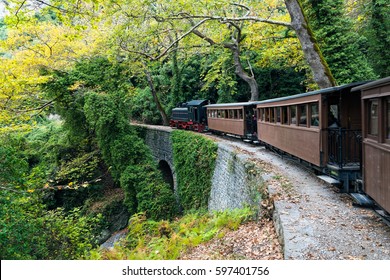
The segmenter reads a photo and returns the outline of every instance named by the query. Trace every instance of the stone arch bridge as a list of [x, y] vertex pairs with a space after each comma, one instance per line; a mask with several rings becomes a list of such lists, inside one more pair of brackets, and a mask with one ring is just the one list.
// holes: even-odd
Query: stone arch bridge
[[[257, 188], [260, 178], [253, 176], [253, 170], [254, 166], [252, 162], [248, 161], [249, 156], [245, 154], [240, 154], [234, 147], [218, 142], [218, 153], [215, 170], [210, 170], [213, 174], [211, 191], [209, 195], [209, 211], [241, 208], [258, 202]], [[179, 203], [178, 190], [179, 186], [176, 177], [176, 172], [173, 159], [173, 152], [171, 134], [172, 130], [170, 127], [156, 126], [146, 126], [146, 134], [145, 139], [146, 143], [150, 148], [155, 159], [165, 179], [171, 186], [175, 193], [176, 197]]]

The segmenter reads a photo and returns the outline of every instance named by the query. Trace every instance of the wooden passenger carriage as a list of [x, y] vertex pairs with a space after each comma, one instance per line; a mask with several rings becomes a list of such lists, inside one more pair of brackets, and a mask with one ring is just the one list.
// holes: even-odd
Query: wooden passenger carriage
[[370, 196], [384, 209], [390, 213], [390, 77], [379, 80], [356, 87], [352, 89], [355, 92], [361, 93], [361, 101], [363, 121], [362, 138], [363, 136], [363, 190]]
[[238, 136], [242, 138], [253, 140], [257, 140], [257, 131], [255, 111], [257, 102], [242, 102], [240, 103], [214, 104], [205, 106], [207, 110], [208, 129], [210, 130]]
[[362, 83], [356, 83], [347, 85], [329, 88], [301, 94], [258, 102], [257, 107], [258, 122], [257, 123], [258, 137], [261, 142], [276, 148], [308, 163], [315, 168], [343, 183], [344, 191], [349, 191], [350, 181], [355, 180], [360, 176], [361, 148], [361, 127], [360, 94], [356, 92], [352, 93], [351, 88]]

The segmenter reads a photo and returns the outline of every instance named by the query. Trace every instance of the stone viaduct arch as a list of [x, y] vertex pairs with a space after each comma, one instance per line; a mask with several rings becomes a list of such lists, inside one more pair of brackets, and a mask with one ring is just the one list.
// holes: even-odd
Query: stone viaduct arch
[[177, 201], [179, 202], [177, 181], [176, 174], [173, 162], [173, 155], [172, 144], [170, 136], [170, 130], [159, 129], [157, 128], [148, 127], [145, 139], [146, 144], [150, 147], [153, 156], [156, 162], [158, 162], [158, 167], [162, 172], [164, 179], [173, 189]]
[[[252, 164], [247, 160], [248, 156], [244, 154], [238, 154], [234, 147], [219, 143], [215, 170], [210, 170], [213, 174], [211, 191], [209, 197], [209, 203], [208, 207], [210, 211], [216, 211], [228, 209], [241, 208], [249, 204], [258, 203], [254, 191], [254, 181], [259, 180], [251, 175]], [[163, 174], [165, 181], [170, 184], [174, 191], [179, 206], [180, 200], [178, 193], [178, 188], [176, 172], [173, 162], [173, 151], [171, 137], [170, 137], [172, 130], [170, 127], [147, 126], [146, 131], [145, 142], [150, 148], [153, 156]]]

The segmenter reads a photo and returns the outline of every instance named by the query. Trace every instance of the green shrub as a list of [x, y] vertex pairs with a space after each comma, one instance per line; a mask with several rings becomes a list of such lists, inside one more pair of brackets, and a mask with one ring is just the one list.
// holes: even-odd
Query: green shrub
[[62, 209], [47, 211], [39, 201], [34, 193], [29, 196], [26, 194], [6, 194], [3, 192], [0, 197], [0, 259], [39, 259], [43, 260], [54, 259], [80, 259], [85, 257], [91, 249], [96, 246], [96, 238], [100, 225], [101, 215], [94, 217], [84, 216], [80, 209], [76, 208], [69, 212], [66, 212]]
[[181, 204], [184, 210], [207, 208], [208, 204], [208, 200], [211, 188], [212, 175], [215, 167], [215, 162], [217, 155], [217, 145], [212, 141], [198, 134], [186, 131], [176, 130], [172, 132], [173, 154], [174, 164], [176, 172], [179, 196]]
[[116, 181], [118, 181], [125, 192], [125, 203], [132, 214], [138, 212], [145, 211], [149, 217], [157, 219], [171, 219], [177, 212], [176, 201], [174, 197], [173, 190], [163, 181], [162, 176], [154, 161], [150, 150], [147, 146], [137, 134], [135, 130], [129, 123], [126, 117], [126, 112], [122, 112], [117, 108], [123, 108], [123, 104], [119, 105], [122, 101], [115, 94], [111, 95], [90, 92], [86, 97], [85, 107], [88, 123], [95, 128], [98, 145], [102, 152], [103, 158], [110, 167], [110, 171]]
[[133, 215], [130, 219], [128, 227], [129, 231], [126, 239], [112, 250], [92, 250], [91, 255], [87, 258], [94, 259], [146, 259], [158, 260], [177, 259], [188, 249], [215, 238], [222, 237], [227, 230], [235, 230], [244, 222], [248, 220], [253, 216], [253, 212], [248, 208], [211, 213], [197, 211], [199, 212], [192, 211], [181, 218], [170, 222], [163, 220], [159, 222], [147, 219], [145, 213], [140, 213]]

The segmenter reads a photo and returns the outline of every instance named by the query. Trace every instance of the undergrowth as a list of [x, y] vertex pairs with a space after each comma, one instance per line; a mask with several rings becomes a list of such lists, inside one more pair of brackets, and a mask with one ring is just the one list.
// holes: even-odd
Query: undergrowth
[[215, 212], [211, 214], [204, 212], [195, 212], [189, 213], [179, 219], [172, 221], [163, 220], [158, 222], [147, 219], [145, 213], [139, 213], [132, 216], [129, 223], [127, 237], [115, 245], [114, 249], [110, 250], [105, 249], [93, 250], [88, 258], [93, 259], [116, 260], [130, 259], [131, 260], [167, 260], [180, 259], [181, 254], [188, 249], [215, 238], [222, 238], [228, 230], [236, 230], [243, 223], [253, 217], [254, 213], [250, 208], [244, 208], [219, 212]]
[[196, 209], [207, 208], [212, 182], [212, 177], [216, 162], [218, 145], [212, 141], [198, 134], [187, 131], [180, 130], [176, 130], [171, 133], [173, 149], [173, 159], [176, 172], [178, 188], [178, 192], [180, 199], [181, 205], [185, 211]]

